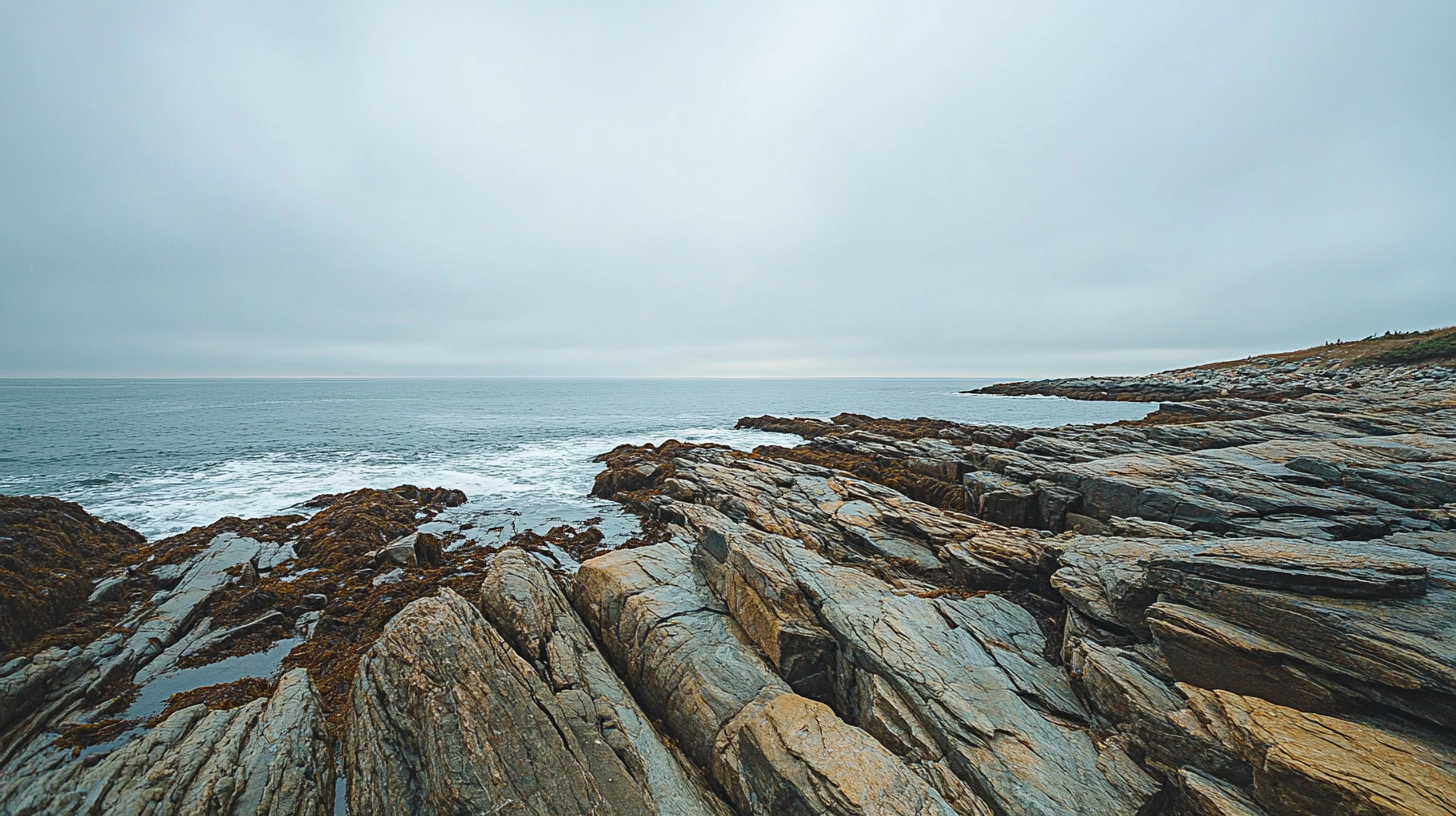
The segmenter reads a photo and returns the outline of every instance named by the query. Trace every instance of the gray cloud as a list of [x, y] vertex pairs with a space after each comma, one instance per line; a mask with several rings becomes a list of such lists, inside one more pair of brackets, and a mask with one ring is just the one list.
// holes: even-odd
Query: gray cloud
[[483, 375], [1015, 375], [1140, 371], [1383, 331], [1456, 324], [1456, 6], [1431, 3], [1282, 2], [637, 4], [609, 12], [598, 4], [213, 4], [36, 4], [8, 9], [0, 51], [0, 376], [358, 374]]

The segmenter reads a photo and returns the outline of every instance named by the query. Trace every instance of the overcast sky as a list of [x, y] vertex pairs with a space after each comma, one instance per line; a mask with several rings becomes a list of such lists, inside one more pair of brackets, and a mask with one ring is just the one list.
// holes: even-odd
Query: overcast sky
[[1456, 2], [1247, 2], [581, 3], [5, 3], [0, 28], [0, 375], [899, 375], [1014, 376], [1141, 372], [1382, 332], [1456, 324]]

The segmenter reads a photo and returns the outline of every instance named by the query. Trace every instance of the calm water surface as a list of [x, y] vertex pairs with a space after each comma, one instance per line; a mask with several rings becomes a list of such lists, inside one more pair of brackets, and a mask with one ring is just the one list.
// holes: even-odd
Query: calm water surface
[[1152, 409], [1151, 405], [957, 394], [992, 381], [964, 379], [583, 380], [579, 379], [260, 379], [256, 380], [0, 380], [0, 494], [52, 495], [78, 502], [98, 516], [121, 521], [154, 538], [231, 515], [258, 516], [276, 513], [320, 493], [409, 484], [461, 488], [471, 499], [455, 516], [495, 517], [508, 531], [602, 516], [608, 536], [624, 535], [629, 527], [613, 505], [586, 496], [599, 467], [591, 458], [620, 444], [677, 440], [721, 443], [745, 450], [761, 444], [798, 444], [799, 438], [731, 428], [740, 416], [767, 414], [826, 418], [844, 411], [899, 418], [926, 416], [961, 421], [1038, 427], [1139, 418]]

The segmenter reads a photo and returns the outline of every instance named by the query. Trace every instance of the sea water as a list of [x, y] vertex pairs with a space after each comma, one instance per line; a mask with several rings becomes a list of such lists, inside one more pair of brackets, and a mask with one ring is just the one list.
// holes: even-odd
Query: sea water
[[49, 495], [80, 503], [92, 514], [131, 526], [151, 538], [174, 534], [228, 515], [251, 517], [279, 514], [318, 494], [405, 484], [463, 489], [470, 501], [451, 515], [493, 521], [506, 533], [598, 518], [609, 538], [626, 536], [634, 526], [612, 503], [587, 496], [599, 466], [591, 458], [621, 444], [659, 443], [667, 439], [725, 444], [745, 451], [762, 444], [795, 445], [799, 437], [732, 428], [740, 417], [766, 414], [826, 418], [844, 412], [899, 418], [928, 416], [962, 422], [1041, 427], [1144, 417], [1155, 405], [961, 394], [990, 380], [956, 379], [200, 379], [196, 380], [0, 380], [0, 495]]

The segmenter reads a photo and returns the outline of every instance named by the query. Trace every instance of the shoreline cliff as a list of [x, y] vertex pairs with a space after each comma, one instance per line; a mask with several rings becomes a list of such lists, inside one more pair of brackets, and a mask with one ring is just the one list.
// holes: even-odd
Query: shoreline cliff
[[1037, 430], [922, 419], [752, 417], [738, 426], [798, 434], [803, 444], [743, 451], [670, 441], [604, 452], [594, 491], [641, 516], [641, 535], [613, 550], [593, 527], [521, 534], [499, 549], [430, 522], [466, 498], [457, 490], [408, 486], [317, 497], [304, 514], [228, 519], [155, 542], [58, 499], [0, 496], [0, 814], [193, 813], [878, 814], [1210, 816], [1456, 813], [1456, 370], [1447, 358], [1400, 359], [1399, 351], [1431, 340], [1413, 334], [1137, 378], [1092, 378], [997, 385], [981, 391], [1163, 402], [1146, 420]]

